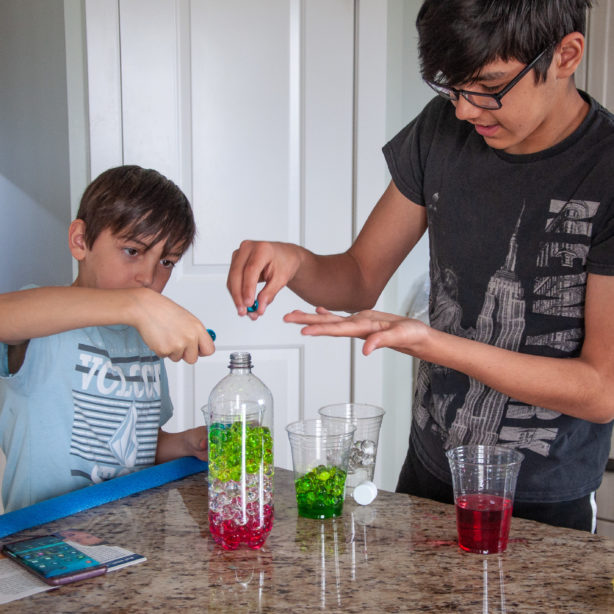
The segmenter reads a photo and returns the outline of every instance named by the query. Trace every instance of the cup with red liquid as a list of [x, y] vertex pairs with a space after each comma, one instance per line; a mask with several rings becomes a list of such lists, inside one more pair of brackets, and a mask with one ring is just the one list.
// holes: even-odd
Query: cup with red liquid
[[465, 551], [483, 554], [501, 553], [505, 551], [508, 541], [517, 476], [524, 455], [516, 450], [503, 446], [491, 445], [465, 445], [446, 451], [451, 471], [457, 520], [459, 546]]

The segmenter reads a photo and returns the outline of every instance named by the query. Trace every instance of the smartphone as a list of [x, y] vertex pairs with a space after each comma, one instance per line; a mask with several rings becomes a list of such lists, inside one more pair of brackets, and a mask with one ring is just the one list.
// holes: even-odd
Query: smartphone
[[106, 573], [107, 567], [76, 549], [64, 541], [60, 536], [53, 535], [39, 536], [24, 540], [2, 545], [2, 552], [25, 568], [47, 584], [57, 586], [97, 576]]

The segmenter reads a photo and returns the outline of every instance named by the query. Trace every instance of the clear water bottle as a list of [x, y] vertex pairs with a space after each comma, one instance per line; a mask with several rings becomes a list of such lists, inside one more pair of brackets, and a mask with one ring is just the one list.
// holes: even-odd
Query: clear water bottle
[[233, 550], [244, 544], [250, 548], [257, 549], [263, 545], [272, 528], [274, 515], [273, 498], [273, 399], [271, 393], [264, 383], [251, 372], [252, 366], [251, 355], [246, 352], [235, 352], [230, 355], [230, 373], [213, 388], [205, 409], [208, 428], [209, 457], [208, 488], [209, 509], [208, 514], [210, 531], [213, 539], [225, 549]]

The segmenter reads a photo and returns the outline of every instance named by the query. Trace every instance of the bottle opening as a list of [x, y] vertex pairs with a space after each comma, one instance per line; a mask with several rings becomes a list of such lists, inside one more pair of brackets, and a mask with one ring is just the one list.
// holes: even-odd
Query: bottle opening
[[230, 354], [230, 361], [229, 368], [252, 368], [253, 366], [250, 352], [234, 352]]

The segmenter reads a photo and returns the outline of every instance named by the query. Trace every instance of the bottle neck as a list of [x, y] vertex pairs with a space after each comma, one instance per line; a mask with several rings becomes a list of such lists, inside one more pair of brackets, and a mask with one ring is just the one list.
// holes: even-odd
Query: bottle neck
[[231, 376], [232, 375], [251, 374], [251, 368], [247, 367], [235, 367], [231, 366], [229, 367], [230, 371]]
[[251, 354], [247, 352], [233, 352], [230, 356], [230, 362], [229, 367], [231, 370], [231, 372], [238, 370], [242, 372], [251, 372], [252, 365]]

